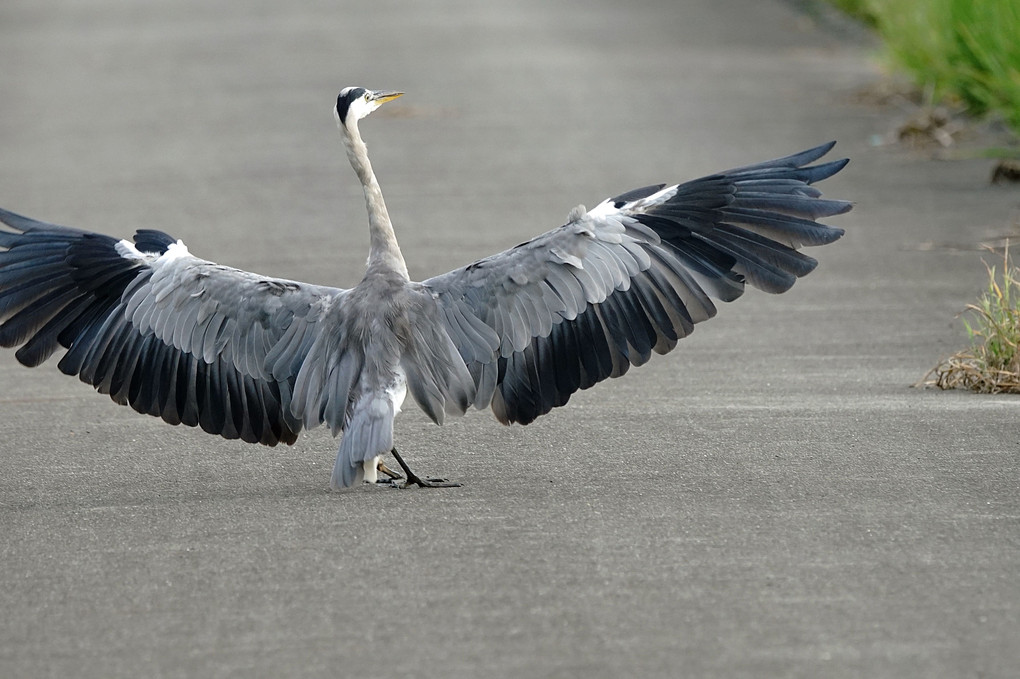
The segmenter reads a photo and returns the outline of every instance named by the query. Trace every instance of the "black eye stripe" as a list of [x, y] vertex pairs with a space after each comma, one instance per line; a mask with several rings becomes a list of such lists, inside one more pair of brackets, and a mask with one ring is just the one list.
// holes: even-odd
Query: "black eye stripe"
[[336, 107], [338, 116], [341, 122], [345, 121], [351, 103], [355, 100], [361, 97], [368, 91], [363, 88], [359, 87], [354, 87], [342, 91], [338, 97]]

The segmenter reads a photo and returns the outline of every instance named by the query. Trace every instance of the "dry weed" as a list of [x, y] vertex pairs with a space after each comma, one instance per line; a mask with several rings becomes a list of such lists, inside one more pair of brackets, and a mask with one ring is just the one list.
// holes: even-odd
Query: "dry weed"
[[956, 353], [933, 368], [922, 380], [922, 384], [936, 386], [942, 389], [968, 389], [984, 393], [1020, 393], [1020, 270], [1012, 265], [1007, 244], [1004, 253], [1001, 274], [992, 266], [986, 264], [989, 280], [988, 286], [977, 303], [966, 306], [972, 320], [964, 318], [963, 322], [971, 341], [970, 349]]

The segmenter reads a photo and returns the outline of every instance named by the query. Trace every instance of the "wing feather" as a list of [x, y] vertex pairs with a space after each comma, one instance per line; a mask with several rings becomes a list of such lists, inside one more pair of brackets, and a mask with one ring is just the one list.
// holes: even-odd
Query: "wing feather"
[[[833, 148], [831, 143], [782, 158], [738, 168], [675, 186], [657, 185], [636, 189], [605, 201], [590, 212], [575, 208], [565, 225], [500, 254], [423, 282], [440, 305], [442, 319], [477, 387], [475, 407], [491, 407], [499, 421], [527, 423], [567, 401], [571, 394], [648, 361], [652, 352], [665, 353], [717, 311], [712, 298], [728, 302], [740, 297], [747, 283], [771, 293], [782, 292], [815, 268], [817, 262], [796, 249], [836, 241], [844, 231], [815, 221], [849, 211], [849, 202], [823, 199], [813, 183], [832, 176], [846, 165], [845, 159], [809, 166]], [[490, 332], [479, 332], [469, 318], [481, 321]]]
[[328, 307], [346, 291], [269, 278], [221, 266], [191, 256], [183, 245], [159, 231], [138, 230], [133, 243], [103, 235], [40, 222], [0, 209], [0, 220], [12, 229], [0, 231], [0, 346], [20, 346], [17, 357], [24, 365], [37, 366], [63, 347], [66, 351], [57, 365], [62, 372], [77, 376], [117, 402], [172, 423], [199, 426], [211, 433], [270, 445], [294, 441], [303, 424], [290, 410], [294, 381]]

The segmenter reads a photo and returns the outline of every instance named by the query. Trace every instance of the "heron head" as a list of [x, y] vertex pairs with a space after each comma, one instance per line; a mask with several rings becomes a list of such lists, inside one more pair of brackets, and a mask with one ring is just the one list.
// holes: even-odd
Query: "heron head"
[[389, 91], [374, 91], [359, 87], [345, 87], [338, 96], [335, 111], [338, 124], [343, 125], [350, 121], [356, 121], [364, 118], [384, 103], [402, 96], [403, 92]]

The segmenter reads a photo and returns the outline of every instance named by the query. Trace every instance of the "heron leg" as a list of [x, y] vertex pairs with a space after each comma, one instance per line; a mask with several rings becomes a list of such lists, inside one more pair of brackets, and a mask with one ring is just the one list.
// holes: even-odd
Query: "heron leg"
[[377, 464], [377, 470], [382, 474], [390, 478], [386, 480], [378, 480], [377, 483], [389, 483], [394, 480], [404, 479], [402, 475], [388, 468], [381, 459]]
[[451, 482], [444, 479], [434, 478], [430, 478], [423, 480], [413, 473], [394, 447], [391, 452], [396, 460], [403, 470], [407, 479], [400, 487], [405, 488], [414, 485], [425, 488], [436, 488], [461, 487], [461, 483]]

